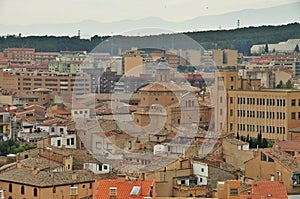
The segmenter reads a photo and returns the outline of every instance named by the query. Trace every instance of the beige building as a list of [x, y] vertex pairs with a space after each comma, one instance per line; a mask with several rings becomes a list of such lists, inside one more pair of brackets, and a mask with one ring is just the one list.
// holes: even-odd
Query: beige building
[[137, 50], [135, 51], [130, 51], [125, 54], [123, 58], [123, 71], [125, 75], [129, 75], [139, 76], [142, 72], [143, 74], [144, 69], [143, 52]]
[[275, 181], [281, 181], [285, 184], [288, 194], [300, 194], [300, 162], [293, 157], [288, 154], [277, 149], [262, 149], [258, 151], [258, 155], [254, 158], [250, 160], [245, 162], [245, 176], [254, 179], [261, 179]]
[[249, 143], [233, 138], [225, 138], [222, 143], [223, 149], [223, 158], [226, 163], [233, 165], [236, 169], [240, 169], [240, 168], [244, 169], [244, 162], [254, 157], [253, 151], [249, 150]]
[[299, 122], [300, 120], [300, 91], [293, 90], [271, 89], [264, 90], [255, 90], [246, 92], [242, 90], [232, 90], [228, 91], [227, 125], [227, 133], [243, 136], [257, 137], [260, 132], [263, 138], [275, 140], [287, 140], [288, 138], [287, 133], [289, 129], [292, 129], [300, 126]]
[[19, 163], [16, 168], [11, 169], [4, 172], [0, 174], [0, 186], [2, 190], [5, 190], [5, 198], [11, 199], [20, 198], [38, 198], [42, 199], [59, 198], [69, 199], [80, 198], [85, 198], [92, 197], [93, 191], [93, 187], [96, 177], [94, 173], [88, 170], [82, 170], [61, 172], [57, 172], [41, 171], [37, 168], [25, 168]]
[[227, 49], [223, 50], [217, 49], [219, 50], [213, 50], [213, 60], [216, 66], [219, 67], [235, 66], [236, 67], [238, 63], [238, 52], [237, 50], [233, 50]]

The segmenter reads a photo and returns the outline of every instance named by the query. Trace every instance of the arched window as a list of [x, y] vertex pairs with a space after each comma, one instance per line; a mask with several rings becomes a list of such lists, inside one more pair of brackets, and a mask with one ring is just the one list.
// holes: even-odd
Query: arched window
[[33, 193], [34, 197], [37, 197], [38, 193], [38, 192], [37, 188], [34, 188], [34, 195]]
[[25, 194], [25, 187], [23, 186], [21, 186], [21, 194]]
[[9, 192], [12, 192], [12, 184], [9, 184]]
[[8, 199], [12, 199], [11, 195], [10, 197], [9, 195]]

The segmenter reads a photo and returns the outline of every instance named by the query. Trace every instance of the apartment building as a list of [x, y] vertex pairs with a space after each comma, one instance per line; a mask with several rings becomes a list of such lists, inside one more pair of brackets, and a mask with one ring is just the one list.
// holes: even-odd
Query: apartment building
[[53, 93], [58, 94], [79, 94], [90, 93], [91, 89], [91, 85], [90, 76], [86, 74], [82, 73], [79, 74], [75, 73], [53, 73], [49, 72], [33, 73], [26, 72], [24, 73], [16, 73], [18, 85], [18, 91], [21, 93], [25, 93], [33, 90], [39, 88], [46, 88], [52, 90]]
[[33, 48], [7, 48], [3, 50], [4, 58], [7, 58], [9, 61], [9, 65], [15, 65], [13, 64], [22, 65], [29, 65], [34, 63], [35, 57], [35, 49]]
[[265, 89], [263, 90], [255, 90], [246, 92], [242, 90], [232, 90], [228, 91], [227, 125], [227, 132], [242, 136], [258, 137], [257, 136], [260, 132], [263, 138], [275, 140], [287, 140], [288, 138], [287, 133], [289, 129], [292, 129], [300, 126], [300, 91], [295, 90], [277, 89]]
[[231, 50], [227, 49], [223, 50], [217, 49], [219, 50], [213, 50], [213, 60], [215, 64], [215, 66], [219, 67], [236, 66], [237, 66], [238, 62], [238, 51], [236, 50]]

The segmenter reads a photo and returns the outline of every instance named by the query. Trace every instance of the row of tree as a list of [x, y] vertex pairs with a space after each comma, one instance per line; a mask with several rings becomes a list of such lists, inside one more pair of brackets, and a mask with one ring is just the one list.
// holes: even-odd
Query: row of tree
[[274, 142], [272, 141], [268, 141], [267, 139], [263, 138], [262, 139], [262, 135], [261, 132], [257, 134], [257, 138], [253, 138], [249, 136], [249, 134], [248, 133], [247, 137], [243, 136], [240, 136], [238, 132], [236, 138], [238, 139], [249, 143], [249, 147], [252, 148], [258, 148], [256, 147], [263, 148], [269, 148], [273, 146]]
[[[193, 45], [182, 38], [182, 33], [171, 34], [164, 34], [156, 36], [137, 36], [133, 37], [117, 36], [111, 38], [108, 36], [100, 36], [96, 35], [88, 39], [81, 39], [76, 36], [72, 37], [66, 36], [54, 37], [56, 36], [35, 36], [23, 37], [14, 35], [4, 36], [0, 37], [0, 50], [10, 47], [31, 47], [36, 49], [36, 51], [54, 51], [58, 52], [62, 50], [85, 50], [89, 52], [96, 48], [100, 44], [103, 51], [116, 54], [118, 52], [118, 48], [127, 49], [131, 49], [133, 46], [139, 48], [148, 48], [153, 46], [152, 44], [157, 43], [156, 47], [163, 49], [173, 48], [176, 49], [199, 48], [199, 43], [204, 49], [235, 49], [249, 56], [251, 46], [257, 44], [276, 43], [293, 38], [300, 38], [300, 23], [293, 23], [288, 25], [272, 26], [248, 27], [229, 30], [203, 31], [197, 32], [189, 32], [183, 33], [196, 42], [198, 45]], [[299, 50], [299, 46], [295, 50]]]

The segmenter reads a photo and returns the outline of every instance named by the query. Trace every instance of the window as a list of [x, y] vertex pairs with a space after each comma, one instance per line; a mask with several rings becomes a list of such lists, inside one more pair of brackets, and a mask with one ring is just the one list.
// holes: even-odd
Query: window
[[75, 196], [73, 195], [78, 195], [78, 187], [70, 187], [70, 195]]
[[21, 186], [21, 194], [24, 195], [25, 193], [25, 187], [23, 186]]
[[238, 188], [230, 188], [230, 196], [238, 196]]
[[[233, 97], [230, 97], [230, 104], [234, 103], [233, 102]], [[300, 101], [300, 100], [299, 99], [299, 101]]]
[[9, 192], [12, 192], [12, 184], [9, 184]]
[[57, 146], [61, 146], [61, 140], [57, 140]]
[[201, 172], [204, 172], [204, 168], [201, 168]]
[[267, 156], [263, 153], [261, 153], [261, 161], [266, 161], [267, 160]]
[[34, 197], [37, 197], [38, 193], [38, 192], [37, 188], [34, 188], [34, 194], [33, 192]]
[[297, 113], [293, 112], [291, 114], [291, 119], [296, 119], [296, 114]]
[[91, 184], [90, 182], [89, 187], [91, 190], [93, 186], [92, 187], [92, 183]]
[[233, 111], [234, 110], [230, 109], [230, 116], [233, 116]]
[[291, 101], [291, 106], [296, 106], [296, 101], [297, 100], [293, 99]]
[[55, 193], [56, 193], [56, 186], [54, 186], [52, 192]]

